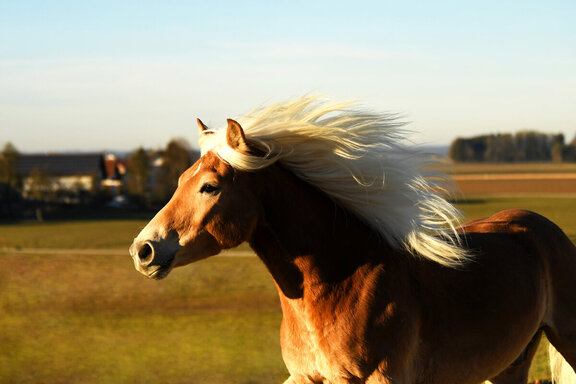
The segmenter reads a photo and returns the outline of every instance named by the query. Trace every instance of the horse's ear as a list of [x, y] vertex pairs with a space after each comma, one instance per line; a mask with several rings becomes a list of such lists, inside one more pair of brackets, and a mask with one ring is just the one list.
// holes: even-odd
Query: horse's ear
[[199, 119], [197, 119], [197, 122], [199, 127], [200, 135], [212, 134], [210, 133], [212, 133], [206, 125]]
[[246, 140], [244, 132], [242, 128], [239, 123], [231, 119], [227, 119], [228, 124], [227, 129], [226, 137], [228, 146], [235, 150], [239, 152], [245, 153], [249, 153], [250, 151], [249, 147]]

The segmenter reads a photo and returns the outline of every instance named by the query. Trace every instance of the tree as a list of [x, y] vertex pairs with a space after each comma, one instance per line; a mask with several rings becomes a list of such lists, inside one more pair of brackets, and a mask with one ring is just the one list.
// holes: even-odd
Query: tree
[[514, 146], [514, 141], [512, 135], [508, 134], [497, 134], [495, 135], [483, 136], [486, 144], [484, 155], [484, 161], [491, 162], [510, 162], [514, 160], [515, 149]]
[[544, 134], [532, 131], [523, 131], [516, 134], [516, 146], [518, 151], [516, 160], [521, 161], [547, 161], [551, 160], [552, 140], [549, 135]]
[[515, 145], [513, 137], [511, 134], [504, 134], [497, 136], [499, 137], [500, 155], [498, 161], [505, 162], [513, 162], [515, 158]]
[[572, 141], [571, 141], [569, 145], [564, 146], [562, 156], [563, 154], [563, 161], [572, 162], [576, 162], [576, 135]]
[[30, 173], [27, 184], [28, 186], [27, 197], [35, 201], [36, 209], [35, 209], [37, 220], [42, 223], [43, 220], [43, 209], [46, 203], [54, 199], [54, 196], [58, 188], [48, 175], [47, 175], [35, 167]]
[[18, 172], [17, 164], [18, 152], [14, 146], [9, 142], [5, 144], [5, 145], [0, 155], [0, 181], [8, 184], [15, 188], [19, 189], [20, 183]]
[[8, 142], [0, 153], [0, 210], [3, 216], [5, 215], [12, 218], [17, 217], [20, 211], [22, 198], [20, 190], [21, 184], [17, 166], [18, 152], [14, 146]]
[[451, 144], [449, 151], [449, 156], [453, 161], [458, 162], [462, 162], [466, 161], [465, 140], [461, 138], [456, 138]]
[[553, 144], [551, 150], [551, 158], [553, 162], [558, 163], [562, 163], [564, 159], [563, 153], [564, 151], [565, 146], [564, 141], [564, 135], [560, 134], [553, 137]]
[[129, 175], [128, 186], [129, 192], [141, 198], [145, 197], [147, 191], [147, 187], [151, 169], [150, 162], [147, 151], [141, 147], [131, 154], [128, 175]]
[[163, 161], [157, 187], [157, 197], [166, 201], [170, 198], [177, 188], [180, 175], [191, 166], [192, 162], [190, 156], [190, 147], [188, 143], [185, 139], [173, 139], [168, 144], [163, 154]]

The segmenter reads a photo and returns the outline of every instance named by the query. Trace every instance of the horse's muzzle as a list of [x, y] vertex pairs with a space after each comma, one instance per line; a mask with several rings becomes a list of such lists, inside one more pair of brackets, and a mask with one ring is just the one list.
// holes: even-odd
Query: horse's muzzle
[[162, 279], [168, 275], [172, 268], [175, 252], [167, 252], [158, 242], [148, 241], [134, 241], [130, 248], [130, 254], [133, 260], [135, 268], [141, 273], [150, 278], [157, 279]]

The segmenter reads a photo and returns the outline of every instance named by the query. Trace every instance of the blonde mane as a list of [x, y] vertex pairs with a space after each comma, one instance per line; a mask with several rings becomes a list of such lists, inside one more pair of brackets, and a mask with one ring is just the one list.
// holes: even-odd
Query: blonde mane
[[466, 251], [461, 247], [456, 229], [460, 216], [459, 211], [442, 196], [449, 186], [443, 173], [432, 170], [430, 157], [410, 148], [406, 141], [402, 123], [393, 115], [362, 111], [350, 102], [332, 102], [316, 96], [310, 96], [260, 107], [237, 119], [243, 128], [248, 142], [267, 155], [253, 156], [235, 151], [226, 145], [225, 128], [201, 137], [202, 152], [213, 151], [237, 170], [254, 171], [278, 162], [302, 179], [324, 192], [336, 202], [362, 219], [394, 247], [448, 266], [457, 266], [468, 258]]

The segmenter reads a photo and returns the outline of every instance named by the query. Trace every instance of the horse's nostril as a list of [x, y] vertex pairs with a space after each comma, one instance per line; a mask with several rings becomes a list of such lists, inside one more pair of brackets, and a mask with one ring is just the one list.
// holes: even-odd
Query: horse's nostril
[[147, 242], [146, 241], [138, 250], [138, 256], [141, 262], [143, 263], [150, 262], [152, 259], [153, 253], [153, 249], [151, 245]]

